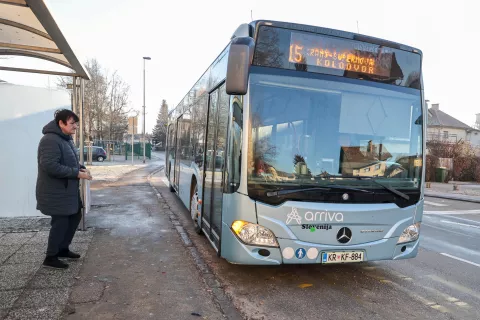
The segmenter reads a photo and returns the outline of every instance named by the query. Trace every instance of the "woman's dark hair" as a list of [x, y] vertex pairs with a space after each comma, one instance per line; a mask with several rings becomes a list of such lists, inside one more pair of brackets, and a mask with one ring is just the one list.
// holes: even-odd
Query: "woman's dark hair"
[[55, 119], [55, 123], [56, 122], [58, 126], [60, 121], [61, 121], [65, 124], [67, 124], [67, 121], [72, 117], [75, 122], [79, 122], [79, 118], [73, 111], [66, 109], [60, 109], [62, 110], [57, 110], [54, 115]]

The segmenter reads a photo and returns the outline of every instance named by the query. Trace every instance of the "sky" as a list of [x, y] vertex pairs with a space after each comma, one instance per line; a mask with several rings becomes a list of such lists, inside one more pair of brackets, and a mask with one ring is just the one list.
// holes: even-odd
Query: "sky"
[[[176, 1], [136, 0], [45, 0], [48, 6], [70, 45], [81, 60], [96, 58], [109, 73], [116, 71], [130, 86], [130, 106], [140, 111], [143, 104], [143, 56], [149, 56], [152, 60], [146, 62], [146, 128], [149, 133], [155, 124], [162, 100], [166, 99], [170, 109], [177, 105], [192, 86], [228, 43], [232, 34], [240, 24], [262, 19], [292, 22], [354, 32], [402, 43], [423, 50], [423, 76], [426, 99], [433, 103], [439, 103], [441, 110], [470, 125], [475, 124], [475, 114], [480, 112], [480, 104], [477, 94], [479, 90], [474, 54], [480, 45], [477, 41], [480, 28], [480, 20], [477, 16], [478, 6], [474, 0], [457, 0], [453, 2], [428, 0], [410, 0], [394, 1], [374, 0], [312, 1], [254, 0], [234, 1], [226, 0]], [[0, 79], [17, 84], [44, 87], [55, 87], [55, 76], [37, 75], [0, 71]], [[9, 67], [21, 64], [41, 68], [51, 63], [27, 58], [14, 58], [8, 61]]]

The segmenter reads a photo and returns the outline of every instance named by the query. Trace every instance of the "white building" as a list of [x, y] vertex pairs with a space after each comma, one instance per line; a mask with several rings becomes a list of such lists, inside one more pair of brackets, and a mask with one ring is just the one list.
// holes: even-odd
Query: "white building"
[[480, 130], [471, 127], [455, 118], [440, 110], [439, 104], [432, 104], [432, 107], [428, 109], [427, 141], [434, 140], [447, 141], [445, 142], [455, 143], [461, 140], [470, 142], [474, 146], [480, 146]]

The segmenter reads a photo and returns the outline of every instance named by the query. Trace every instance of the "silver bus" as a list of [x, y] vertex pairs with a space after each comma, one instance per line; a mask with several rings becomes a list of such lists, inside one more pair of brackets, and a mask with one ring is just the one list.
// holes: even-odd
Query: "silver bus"
[[255, 21], [240, 26], [234, 33], [229, 43], [169, 116], [165, 172], [172, 192], [176, 192], [190, 213], [196, 231], [205, 235], [220, 256], [232, 263], [258, 265], [340, 263], [414, 258], [418, 253], [420, 227], [423, 216], [425, 144], [425, 106], [421, 72], [422, 54], [419, 50], [402, 44], [358, 34], [319, 27], [272, 21]]

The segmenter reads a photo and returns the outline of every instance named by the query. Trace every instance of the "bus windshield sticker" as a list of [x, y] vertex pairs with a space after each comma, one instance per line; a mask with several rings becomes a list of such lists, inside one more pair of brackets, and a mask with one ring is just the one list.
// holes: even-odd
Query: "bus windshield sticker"
[[302, 259], [304, 258], [306, 254], [306, 250], [303, 248], [299, 248], [295, 251], [295, 255], [298, 259]]

